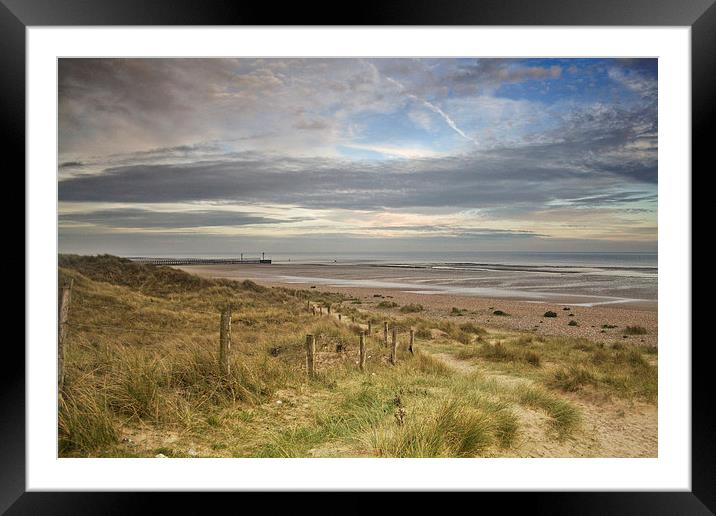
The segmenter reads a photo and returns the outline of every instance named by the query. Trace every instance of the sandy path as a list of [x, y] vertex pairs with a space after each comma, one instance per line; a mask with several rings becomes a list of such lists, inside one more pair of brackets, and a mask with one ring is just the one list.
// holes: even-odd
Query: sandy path
[[[557, 440], [549, 431], [549, 418], [543, 412], [516, 404], [511, 408], [520, 420], [520, 434], [515, 444], [506, 456], [520, 457], [658, 457], [658, 415], [656, 405], [615, 399], [604, 402], [588, 402], [575, 396], [563, 396], [579, 408], [582, 418], [581, 427], [565, 440]], [[533, 384], [530, 380], [503, 374], [494, 374], [466, 361], [459, 360], [447, 353], [433, 354], [461, 375], [480, 370], [489, 377], [511, 388], [520, 383]]]

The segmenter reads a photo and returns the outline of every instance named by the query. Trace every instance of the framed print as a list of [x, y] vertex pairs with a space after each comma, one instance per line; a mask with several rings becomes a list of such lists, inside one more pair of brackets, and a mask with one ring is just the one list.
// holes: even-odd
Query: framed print
[[315, 18], [312, 8], [271, 13], [260, 7], [155, 3], [150, 6], [66, 1], [52, 3], [4, 1], [1, 8], [4, 78], [4, 134], [25, 172], [27, 246], [25, 375], [17, 368], [3, 378], [2, 508], [10, 513], [99, 511], [134, 503], [125, 495], [78, 491], [471, 491], [546, 512], [708, 514], [716, 507], [710, 397], [703, 349], [692, 345], [691, 264], [691, 170], [705, 160], [706, 126], [710, 119], [716, 9], [708, 2], [629, 2], [608, 8], [569, 1], [542, 2], [538, 11], [517, 3], [362, 6], [352, 19]]

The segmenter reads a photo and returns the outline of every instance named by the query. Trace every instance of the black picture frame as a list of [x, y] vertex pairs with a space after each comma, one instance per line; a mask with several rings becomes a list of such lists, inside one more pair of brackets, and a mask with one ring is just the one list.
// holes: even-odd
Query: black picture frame
[[[7, 156], [13, 157], [18, 168], [25, 166], [25, 29], [30, 26], [139, 25], [425, 25], [678, 26], [691, 26], [692, 118], [692, 168], [706, 168], [709, 158], [707, 150], [711, 144], [707, 129], [714, 116], [713, 93], [716, 89], [716, 7], [713, 0], [605, 0], [589, 2], [582, 0], [483, 0], [360, 2], [350, 6], [295, 3], [282, 4], [179, 0], [93, 0], [0, 0], [0, 61], [2, 114], [0, 129]], [[692, 351], [692, 488], [691, 492], [480, 493], [482, 499], [498, 502], [503, 513], [522, 507], [538, 514], [713, 514], [716, 509], [716, 429], [711, 417], [715, 408], [707, 346], [693, 346]], [[4, 367], [0, 380], [0, 510], [9, 514], [39, 514], [130, 513], [147, 508], [147, 498], [161, 497], [161, 503], [180, 503], [185, 513], [193, 507], [184, 494], [154, 494], [25, 492], [25, 358], [21, 349], [8, 350], [2, 361], [15, 367]], [[210, 507], [202, 504], [203, 513]]]

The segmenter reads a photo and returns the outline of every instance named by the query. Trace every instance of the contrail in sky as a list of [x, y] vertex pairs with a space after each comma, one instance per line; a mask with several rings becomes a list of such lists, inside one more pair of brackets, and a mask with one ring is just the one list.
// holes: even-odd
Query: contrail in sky
[[391, 78], [386, 76], [387, 80], [398, 87], [400, 91], [413, 100], [422, 104], [429, 109], [440, 116], [457, 134], [477, 145], [477, 141], [469, 136], [462, 130], [455, 123], [442, 109], [428, 101], [420, 98], [413, 94], [405, 92], [405, 87], [399, 82]]

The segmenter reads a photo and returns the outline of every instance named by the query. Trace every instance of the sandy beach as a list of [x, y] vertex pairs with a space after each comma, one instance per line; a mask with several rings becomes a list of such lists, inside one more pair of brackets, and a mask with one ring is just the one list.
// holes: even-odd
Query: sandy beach
[[[589, 295], [557, 296], [550, 300], [526, 299], [493, 296], [487, 297], [470, 293], [417, 290], [405, 284], [405, 272], [383, 267], [304, 265], [241, 265], [181, 266], [182, 270], [205, 277], [241, 280], [248, 279], [264, 285], [312, 289], [329, 292], [339, 292], [361, 302], [353, 307], [399, 314], [399, 307], [384, 310], [377, 305], [382, 301], [389, 300], [401, 306], [418, 303], [424, 307], [423, 316], [445, 318], [459, 321], [472, 321], [485, 327], [521, 331], [532, 331], [538, 334], [582, 337], [599, 342], [611, 343], [625, 341], [646, 346], [656, 346], [658, 342], [658, 314], [656, 301], [636, 301], [588, 306]], [[648, 332], [643, 335], [625, 335], [624, 330], [626, 326], [641, 326]], [[548, 309], [558, 314], [556, 318], [548, 318], [543, 316]], [[494, 315], [497, 309], [510, 315], [504, 316]], [[453, 314], [453, 306], [461, 311], [462, 316]], [[363, 281], [371, 286], [357, 286]], [[576, 326], [568, 324], [576, 320]]]

